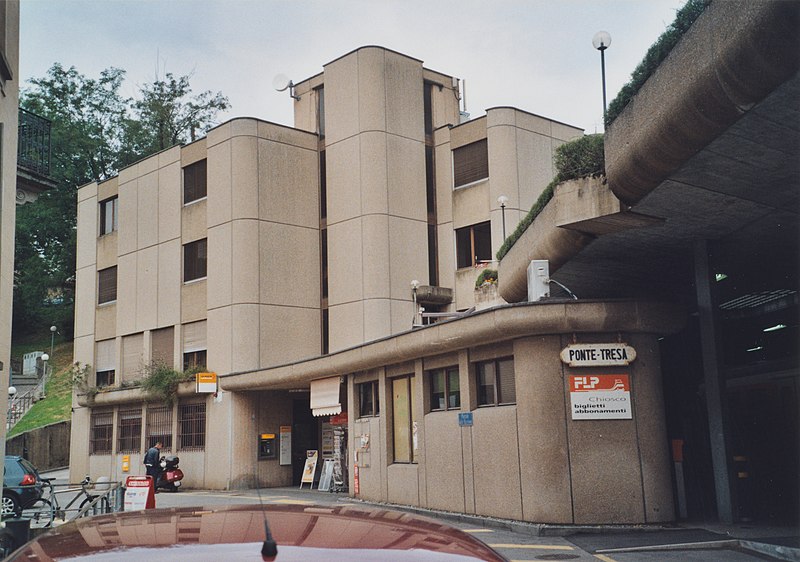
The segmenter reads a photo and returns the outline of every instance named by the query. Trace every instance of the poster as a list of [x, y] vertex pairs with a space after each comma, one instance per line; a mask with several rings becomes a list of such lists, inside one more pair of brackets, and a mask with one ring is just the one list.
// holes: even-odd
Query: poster
[[292, 430], [291, 426], [280, 426], [280, 456], [279, 465], [284, 466], [292, 464], [291, 455], [291, 438]]
[[605, 420], [632, 419], [629, 375], [616, 374], [614, 375], [569, 375], [571, 410], [573, 420]]

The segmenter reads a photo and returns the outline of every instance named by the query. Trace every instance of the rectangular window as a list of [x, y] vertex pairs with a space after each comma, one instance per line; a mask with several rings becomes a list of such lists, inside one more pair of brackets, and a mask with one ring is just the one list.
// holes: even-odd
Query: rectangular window
[[117, 297], [117, 266], [109, 267], [98, 271], [98, 304], [103, 304], [116, 301]]
[[96, 342], [95, 359], [95, 370], [96, 386], [110, 386], [115, 384], [116, 364], [116, 343], [115, 338]]
[[500, 359], [477, 363], [476, 370], [478, 401], [478, 406], [494, 406], [506, 404], [514, 404], [516, 400], [515, 386], [514, 363], [512, 358]]
[[207, 162], [205, 159], [183, 168], [184, 194], [184, 205], [203, 198], [207, 197]]
[[198, 279], [205, 278], [207, 274], [207, 239], [202, 239], [184, 245], [184, 282], [187, 282]]
[[392, 406], [394, 463], [415, 463], [415, 454], [412, 441], [413, 437], [412, 430], [413, 413], [412, 402], [412, 389], [415, 376], [411, 375], [392, 379]]
[[92, 411], [90, 418], [90, 454], [109, 454], [112, 452], [113, 418], [113, 412], [109, 411]]
[[317, 103], [317, 129], [319, 136], [321, 139], [325, 137], [325, 110], [324, 91], [324, 87], [320, 87], [315, 90], [317, 97], [316, 95]]
[[118, 197], [114, 197], [101, 202], [100, 203], [100, 236], [116, 231], [118, 228]]
[[183, 371], [194, 370], [202, 370], [206, 368], [206, 360], [207, 350], [199, 350], [201, 351], [185, 352], [183, 355]]
[[489, 177], [488, 160], [488, 150], [487, 139], [478, 141], [452, 150], [453, 158], [454, 188], [460, 187]]
[[455, 230], [456, 239], [457, 268], [473, 267], [482, 263], [488, 262], [492, 262], [491, 243], [491, 223], [488, 221]]
[[154, 446], [156, 442], [161, 442], [163, 446], [162, 451], [170, 451], [172, 448], [172, 416], [173, 412], [171, 407], [161, 406], [155, 407], [148, 407], [146, 415], [146, 448], [150, 448]]
[[433, 370], [428, 372], [430, 388], [430, 407], [431, 411], [442, 411], [447, 410], [460, 409], [460, 387], [458, 367], [453, 367]]
[[96, 371], [96, 386], [99, 387], [106, 386], [110, 386], [115, 384], [115, 370], [107, 370], [103, 371]]
[[170, 327], [151, 331], [151, 357], [154, 362], [160, 363], [172, 368], [174, 364], [174, 327]]
[[178, 450], [189, 451], [200, 451], [205, 449], [205, 442], [206, 407], [205, 403], [192, 403], [178, 405]]
[[132, 409], [120, 410], [118, 414], [118, 448], [117, 452], [122, 453], [140, 452], [142, 421], [142, 413], [140, 408]]
[[379, 404], [379, 398], [378, 393], [379, 385], [378, 381], [370, 381], [368, 382], [357, 384], [358, 389], [359, 405], [359, 417], [378, 416], [380, 411]]

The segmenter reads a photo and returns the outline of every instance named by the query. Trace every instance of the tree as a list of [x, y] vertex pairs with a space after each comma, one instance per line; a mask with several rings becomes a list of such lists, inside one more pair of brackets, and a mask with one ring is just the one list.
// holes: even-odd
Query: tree
[[14, 333], [45, 333], [51, 324], [60, 325], [62, 334], [70, 334], [72, 327], [76, 248], [75, 231], [77, 206], [75, 189], [92, 181], [102, 181], [111, 177], [124, 167], [159, 150], [193, 139], [211, 127], [218, 112], [229, 107], [227, 98], [218, 93], [204, 92], [192, 98], [188, 75], [174, 78], [172, 74], [139, 88], [140, 100], [123, 97], [120, 92], [125, 76], [125, 70], [110, 68], [102, 71], [98, 79], [87, 78], [72, 67], [67, 69], [56, 62], [42, 78], [30, 79], [30, 86], [21, 92], [20, 106], [51, 121], [51, 177], [56, 183], [56, 188], [44, 193], [36, 201], [18, 207], [15, 255]]

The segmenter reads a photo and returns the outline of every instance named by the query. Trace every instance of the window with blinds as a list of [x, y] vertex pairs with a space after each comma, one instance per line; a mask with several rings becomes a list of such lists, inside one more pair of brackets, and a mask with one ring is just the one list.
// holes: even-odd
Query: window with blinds
[[142, 333], [122, 337], [122, 344], [123, 356], [122, 360], [121, 379], [123, 382], [136, 380], [141, 378], [144, 365], [144, 339]]
[[103, 304], [116, 301], [117, 297], [117, 266], [109, 267], [98, 271], [98, 304]]
[[202, 239], [184, 245], [184, 283], [198, 279], [205, 278], [207, 274], [207, 239]]
[[95, 383], [97, 387], [113, 385], [115, 383], [116, 365], [116, 341], [112, 339], [97, 342], [95, 353]]
[[485, 179], [489, 177], [488, 158], [488, 150], [487, 139], [478, 141], [452, 150], [453, 158], [454, 188], [460, 187]]
[[174, 327], [163, 328], [151, 331], [151, 357], [153, 361], [167, 366], [172, 368], [174, 364]]
[[134, 409], [120, 409], [118, 413], [118, 453], [134, 453], [140, 451], [142, 422], [142, 413], [139, 407]]
[[207, 195], [207, 161], [204, 159], [188, 166], [183, 169], [184, 189], [184, 205], [206, 197]]

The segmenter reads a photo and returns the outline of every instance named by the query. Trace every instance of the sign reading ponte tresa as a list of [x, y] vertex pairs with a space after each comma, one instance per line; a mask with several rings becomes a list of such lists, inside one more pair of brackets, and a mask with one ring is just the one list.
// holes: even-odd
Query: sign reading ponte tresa
[[563, 349], [560, 355], [562, 361], [572, 367], [622, 366], [630, 364], [636, 357], [636, 352], [634, 348], [624, 343], [594, 343], [590, 344], [572, 344]]
[[624, 374], [603, 375], [569, 376], [571, 409], [572, 420], [597, 420], [632, 419], [629, 375]]

